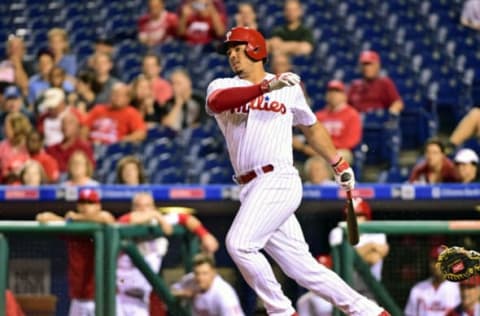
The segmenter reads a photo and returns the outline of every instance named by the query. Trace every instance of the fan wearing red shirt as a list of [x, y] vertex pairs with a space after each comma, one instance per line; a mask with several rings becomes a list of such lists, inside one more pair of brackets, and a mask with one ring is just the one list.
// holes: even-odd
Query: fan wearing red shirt
[[133, 107], [129, 105], [130, 100], [129, 89], [127, 85], [119, 82], [113, 85], [110, 104], [97, 104], [87, 115], [83, 132], [86, 136], [95, 143], [111, 144], [119, 142], [138, 142], [144, 140], [146, 136], [146, 125], [139, 111]]
[[352, 150], [359, 144], [362, 138], [362, 125], [361, 118], [357, 110], [351, 106], [346, 102], [347, 98], [343, 82], [336, 80], [332, 80], [327, 84], [326, 104], [325, 108], [315, 113], [317, 118], [325, 127], [329, 133], [335, 146], [342, 151], [342, 155], [345, 157], [353, 158]]
[[443, 144], [440, 140], [434, 138], [427, 141], [425, 146], [424, 157], [425, 159], [417, 164], [413, 169], [409, 178], [409, 182], [413, 183], [432, 184], [451, 182], [458, 182], [458, 175], [456, 171], [454, 163], [445, 155], [445, 148]]
[[[347, 98], [345, 91], [345, 87], [342, 81], [336, 80], [332, 80], [327, 84], [326, 105], [323, 109], [316, 112], [315, 114], [319, 122], [323, 124], [330, 135], [334, 144], [344, 158], [351, 164], [353, 160], [353, 155], [352, 150], [361, 142], [362, 136], [362, 123], [360, 115], [356, 109], [355, 109], [346, 102]], [[293, 143], [293, 147], [308, 156], [315, 156], [316, 152], [300, 138], [294, 138]]]
[[227, 21], [227, 18], [225, 14], [221, 9], [222, 1], [206, 0], [185, 0], [180, 9], [180, 16], [178, 26], [178, 35], [184, 39], [188, 44], [207, 44], [211, 42], [215, 39], [221, 38], [225, 34]]
[[46, 147], [45, 151], [55, 159], [58, 165], [59, 171], [63, 173], [67, 172], [68, 162], [75, 151], [83, 151], [91, 162], [93, 166], [95, 165], [92, 144], [87, 141], [82, 139], [80, 135], [80, 122], [77, 116], [71, 112], [67, 112], [62, 116], [61, 123], [61, 129], [63, 136], [62, 142], [51, 146]]
[[29, 133], [27, 137], [27, 149], [30, 155], [30, 158], [39, 162], [42, 166], [45, 171], [49, 183], [54, 183], [58, 181], [59, 177], [59, 170], [58, 165], [56, 160], [44, 150], [43, 145], [43, 136], [39, 132], [34, 130]]
[[[66, 237], [68, 258], [68, 272], [69, 294], [71, 300], [70, 307], [69, 316], [88, 315], [95, 315], [95, 304], [94, 299], [95, 295], [94, 266], [94, 243], [92, 238], [88, 237]], [[76, 221], [91, 222], [103, 224], [115, 223], [113, 215], [106, 211], [102, 210], [99, 194], [95, 190], [89, 189], [82, 189], [79, 193], [77, 204], [77, 211], [68, 211], [64, 217], [58, 215], [50, 212], [44, 212], [37, 215], [36, 220], [42, 223], [60, 221]]]
[[363, 78], [354, 80], [351, 84], [348, 93], [348, 103], [361, 112], [367, 112], [380, 109], [389, 110], [390, 114], [399, 115], [403, 109], [404, 105], [402, 100], [393, 81], [387, 77], [380, 76], [381, 63], [380, 56], [374, 51], [363, 51], [360, 56], [359, 61]]
[[178, 20], [177, 14], [165, 11], [164, 0], [148, 0], [148, 13], [140, 17], [138, 24], [138, 37], [140, 42], [148, 46], [154, 46], [160, 44], [169, 39], [176, 36]]

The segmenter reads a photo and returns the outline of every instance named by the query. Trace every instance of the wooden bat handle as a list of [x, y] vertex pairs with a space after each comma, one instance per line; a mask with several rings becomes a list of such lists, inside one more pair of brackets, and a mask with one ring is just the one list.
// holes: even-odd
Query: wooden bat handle
[[350, 190], [346, 191], [347, 197], [347, 221], [348, 237], [350, 245], [354, 245], [358, 244], [359, 240], [359, 236], [358, 225], [356, 216], [353, 204], [352, 195], [352, 193]]

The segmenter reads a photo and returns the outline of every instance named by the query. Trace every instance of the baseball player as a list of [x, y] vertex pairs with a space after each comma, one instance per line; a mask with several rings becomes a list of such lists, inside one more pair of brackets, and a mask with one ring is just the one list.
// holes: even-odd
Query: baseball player
[[178, 282], [172, 285], [172, 293], [179, 297], [191, 300], [192, 312], [192, 316], [244, 316], [238, 297], [232, 286], [228, 283], [217, 273], [213, 257], [205, 254], [199, 254], [194, 259], [194, 264], [193, 272], [186, 275]]
[[[359, 242], [355, 246], [355, 250], [365, 263], [369, 265], [371, 274], [377, 281], [381, 281], [383, 263], [383, 259], [389, 254], [389, 247], [386, 234], [382, 233], [362, 233], [359, 238]], [[372, 212], [370, 204], [365, 200], [359, 197], [353, 199], [353, 204], [358, 223], [361, 223], [372, 219]], [[360, 293], [368, 298], [375, 299], [375, 295], [371, 291], [365, 283], [358, 272], [354, 269], [352, 284], [353, 288]], [[331, 247], [336, 246], [342, 243], [343, 235], [343, 231], [341, 227], [336, 227], [329, 233], [329, 240]], [[344, 210], [345, 217], [347, 213], [347, 207]]]
[[317, 120], [307, 103], [301, 88], [299, 76], [289, 72], [276, 75], [266, 73], [264, 66], [267, 56], [265, 38], [257, 31], [243, 27], [236, 27], [227, 32], [225, 41], [219, 51], [227, 55], [230, 66], [236, 76], [232, 78], [223, 78], [212, 81], [207, 88], [206, 108], [208, 113], [214, 116], [226, 140], [231, 162], [235, 172], [234, 180], [241, 185], [240, 197], [241, 205], [226, 237], [227, 250], [247, 282], [262, 300], [269, 315], [282, 316], [297, 315], [290, 300], [285, 296], [267, 260], [260, 250], [265, 250], [279, 265], [288, 276], [296, 280], [299, 284], [331, 302], [348, 315], [364, 316], [389, 315], [386, 311], [351, 288], [333, 272], [318, 263], [309, 251], [300, 226], [294, 214], [302, 199], [302, 184], [297, 170], [293, 167], [292, 140], [292, 126], [299, 126], [311, 146], [333, 166], [337, 182], [345, 189], [352, 189], [354, 185], [354, 174], [348, 163], [338, 154], [326, 130]]
[[[95, 316], [95, 304], [94, 300], [95, 294], [94, 267], [94, 243], [92, 238], [72, 236], [67, 238], [68, 268], [68, 273], [69, 295], [71, 299], [69, 312], [69, 316]], [[99, 195], [95, 190], [89, 189], [82, 189], [79, 193], [77, 205], [77, 211], [68, 211], [64, 217], [58, 215], [50, 212], [45, 212], [39, 213], [36, 217], [37, 221], [44, 223], [58, 221], [84, 221], [105, 224], [114, 223], [115, 220], [112, 214], [106, 211], [102, 210]]]
[[410, 292], [406, 307], [404, 312], [405, 316], [443, 316], [451, 309], [460, 304], [460, 293], [458, 283], [454, 283], [449, 281], [444, 280], [438, 267], [435, 266], [438, 256], [444, 248], [441, 246], [435, 246], [430, 249], [429, 258], [429, 264], [431, 275], [429, 279], [421, 281], [414, 285]]
[[[150, 193], [142, 192], [136, 194], [132, 200], [132, 211], [120, 217], [118, 221], [122, 223], [135, 224], [143, 224], [155, 222], [159, 224], [165, 234], [171, 234], [173, 225], [179, 224], [184, 226], [199, 237], [203, 250], [208, 253], [213, 254], [218, 248], [218, 243], [216, 239], [201, 223], [197, 218], [188, 214], [181, 214], [173, 213], [161, 215], [155, 206], [153, 197]], [[117, 274], [117, 315], [123, 315], [148, 316], [149, 312], [150, 296], [152, 291], [152, 287], [126, 254], [121, 254], [118, 259]], [[139, 242], [137, 245], [140, 251], [153, 271], [158, 272], [161, 266], [162, 260], [167, 251], [168, 241], [164, 236], [156, 239]]]
[[446, 316], [480, 316], [480, 301], [479, 303], [480, 295], [480, 275], [474, 275], [468, 279], [464, 280], [459, 283], [461, 296], [461, 303], [447, 313]]

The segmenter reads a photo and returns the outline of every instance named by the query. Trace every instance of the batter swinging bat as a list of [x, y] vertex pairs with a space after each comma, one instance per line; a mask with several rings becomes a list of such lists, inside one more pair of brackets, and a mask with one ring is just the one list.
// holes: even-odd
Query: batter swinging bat
[[[351, 190], [346, 190], [347, 197], [346, 201], [347, 205], [347, 220], [348, 238], [351, 245], [355, 245], [359, 242], [359, 238], [358, 225], [352, 198], [352, 194]], [[350, 178], [350, 174], [343, 174], [341, 180], [344, 181], [348, 181]]]

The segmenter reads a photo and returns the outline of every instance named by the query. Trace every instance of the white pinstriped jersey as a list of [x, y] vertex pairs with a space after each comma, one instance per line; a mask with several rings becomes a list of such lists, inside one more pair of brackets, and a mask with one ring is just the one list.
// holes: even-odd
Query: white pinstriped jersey
[[195, 282], [193, 273], [190, 273], [182, 277], [180, 281], [172, 285], [172, 290], [189, 290], [195, 292], [192, 303], [192, 316], [244, 316], [237, 294], [230, 284], [228, 283], [219, 275], [215, 277], [209, 289], [205, 292], [201, 292]]
[[438, 288], [434, 288], [431, 279], [427, 279], [418, 283], [411, 289], [406, 307], [404, 312], [405, 316], [442, 316], [446, 314], [446, 312], [455, 307], [460, 303], [460, 292], [458, 283], [455, 283], [447, 281], [442, 282]]
[[[236, 174], [242, 174], [249, 171], [267, 164], [293, 165], [292, 140], [292, 129], [285, 126], [303, 125], [310, 126], [316, 122], [316, 117], [308, 105], [300, 85], [295, 85], [270, 92], [258, 97], [254, 100], [234, 109], [225, 111], [214, 115], [222, 132], [225, 137], [231, 161]], [[207, 99], [215, 90], [236, 87], [245, 87], [253, 84], [236, 76], [232, 78], [222, 78], [212, 81], [207, 88]], [[275, 76], [268, 73], [264, 79], [270, 80]], [[207, 113], [212, 114], [207, 105]]]

